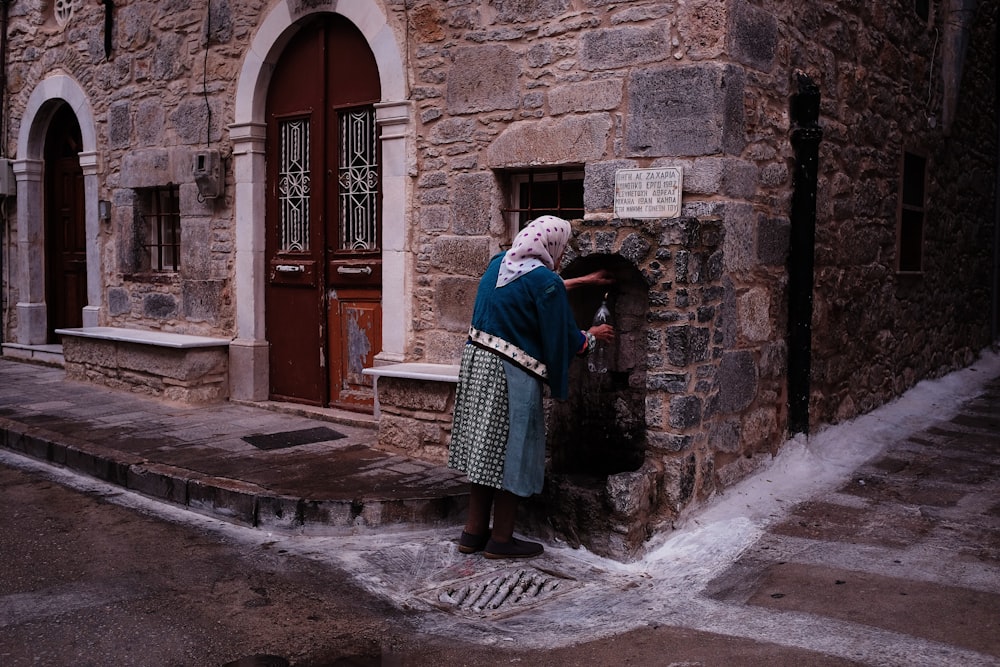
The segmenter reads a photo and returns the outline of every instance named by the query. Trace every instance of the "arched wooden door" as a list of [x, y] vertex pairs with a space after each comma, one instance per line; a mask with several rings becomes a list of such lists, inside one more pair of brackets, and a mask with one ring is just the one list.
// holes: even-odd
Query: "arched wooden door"
[[376, 62], [362, 34], [346, 18], [329, 14], [303, 28], [292, 40], [275, 67], [267, 97], [267, 187], [265, 323], [270, 347], [269, 370], [271, 399], [368, 410], [372, 407], [371, 379], [361, 372], [371, 364], [381, 345], [381, 266], [380, 179], [374, 103], [380, 99], [380, 84]]
[[82, 138], [80, 126], [71, 108], [64, 104], [54, 114], [46, 137], [45, 150], [45, 256], [46, 275], [47, 337], [50, 343], [59, 343], [59, 337], [54, 333], [56, 329], [82, 327], [82, 310], [87, 304], [87, 276], [84, 185], [79, 153], [82, 149]]

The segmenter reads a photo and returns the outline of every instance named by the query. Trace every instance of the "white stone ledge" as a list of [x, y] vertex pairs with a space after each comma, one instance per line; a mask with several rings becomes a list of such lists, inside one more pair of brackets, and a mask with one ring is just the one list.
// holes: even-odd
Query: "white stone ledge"
[[379, 377], [387, 377], [418, 380], [458, 383], [459, 365], [405, 362], [403, 363], [391, 364], [362, 369], [362, 374], [374, 376], [374, 416], [376, 420], [380, 419], [381, 414], [378, 384]]
[[458, 382], [459, 366], [455, 365], [408, 362], [404, 363], [392, 364], [363, 369], [363, 374], [377, 377], [390, 377], [408, 379], [451, 382]]
[[56, 333], [60, 335], [138, 344], [179, 349], [214, 347], [229, 347], [230, 339], [208, 337], [148, 330], [129, 329], [117, 327], [86, 327], [82, 328], [56, 329]]

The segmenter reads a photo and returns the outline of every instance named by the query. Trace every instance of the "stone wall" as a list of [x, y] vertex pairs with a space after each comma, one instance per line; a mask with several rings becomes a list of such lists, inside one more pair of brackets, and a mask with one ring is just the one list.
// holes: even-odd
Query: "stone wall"
[[[813, 330], [811, 428], [849, 418], [889, 401], [921, 379], [961, 366], [989, 343], [988, 292], [996, 144], [993, 41], [996, 7], [980, 8], [970, 55], [959, 118], [949, 136], [940, 127], [941, 50], [935, 44], [945, 20], [937, 15], [928, 26], [909, 7], [830, 2], [764, 3], [744, 1], [579, 3], [540, 1], [417, 5], [409, 47], [418, 117], [417, 188], [413, 204], [418, 277], [414, 354], [426, 361], [453, 361], [462, 342], [476, 279], [488, 255], [509, 238], [498, 212], [503, 196], [503, 170], [538, 165], [584, 165], [586, 216], [579, 228], [587, 252], [621, 252], [620, 225], [612, 214], [614, 171], [623, 168], [681, 165], [685, 170], [683, 216], [720, 224], [722, 273], [710, 364], [674, 385], [679, 395], [661, 405], [654, 396], [649, 421], [651, 437], [673, 442], [672, 469], [659, 490], [664, 520], [742, 476], [770, 457], [786, 439], [786, 275], [793, 154], [790, 142], [789, 100], [794, 71], [803, 70], [820, 85], [825, 139], [821, 146]], [[896, 225], [902, 150], [924, 150], [931, 158], [924, 275], [906, 278], [896, 273]], [[685, 303], [690, 290], [651, 281], [650, 303]], [[650, 374], [677, 375], [670, 356], [664, 354]], [[656, 430], [673, 419], [685, 428]], [[675, 336], [663, 349], [688, 342]]]
[[[698, 8], [672, 3], [627, 3], [610, 7], [600, 3], [529, 2], [512, 5], [497, 2], [443, 6], [438, 2], [418, 6], [409, 47], [415, 80], [413, 92], [419, 118], [417, 163], [419, 175], [413, 207], [418, 270], [416, 352], [428, 361], [452, 361], [460, 345], [472, 303], [442, 305], [440, 285], [459, 286], [478, 277], [487, 257], [510, 239], [500, 215], [504, 169], [542, 165], [584, 165], [587, 173], [586, 194], [587, 218], [609, 218], [615, 168], [658, 166], [658, 157], [671, 165], [681, 163], [692, 175], [685, 181], [685, 193], [746, 201], [755, 188], [757, 165], [740, 157], [747, 137], [743, 100], [745, 79], [744, 69], [707, 59], [722, 53], [726, 22], [704, 22], [705, 2]], [[749, 203], [742, 213], [742, 225], [752, 218]]]
[[[22, 113], [30, 94], [44, 77], [60, 71], [72, 76], [87, 92], [97, 124], [101, 199], [112, 202], [113, 219], [100, 230], [105, 307], [100, 320], [104, 324], [210, 336], [231, 336], [235, 314], [232, 280], [234, 247], [232, 175], [227, 173], [227, 196], [215, 200], [199, 198], [192, 172], [193, 154], [208, 147], [220, 151], [225, 161], [231, 151], [225, 126], [232, 121], [236, 75], [264, 2], [213, 2], [210, 20], [203, 3], [172, 0], [116, 3], [111, 58], [104, 51], [104, 4], [83, 2], [64, 27], [54, 20], [54, 2], [35, 0], [10, 4], [7, 80], [10, 110], [2, 139], [7, 156], [15, 154]], [[179, 184], [184, 241], [180, 273], [168, 277], [130, 272], [128, 241], [136, 224], [135, 188], [162, 186]], [[18, 301], [15, 282], [4, 323], [8, 340], [16, 327], [12, 305]], [[11, 222], [17, 209], [10, 207]]]
[[67, 378], [90, 382], [121, 390], [184, 403], [209, 403], [225, 400], [228, 396], [228, 356], [226, 346], [185, 348], [151, 346], [115, 340], [64, 336], [63, 341]]
[[443, 465], [447, 460], [447, 448], [450, 436], [455, 396], [455, 382], [425, 381], [413, 379], [389, 377], [379, 377], [378, 384], [380, 410], [378, 440], [384, 448]]
[[[635, 548], [636, 536], [766, 461], [784, 439], [783, 267], [787, 245], [788, 157], [787, 70], [778, 66], [778, 22], [767, 12], [742, 2], [520, 3], [516, 7], [500, 2], [443, 6], [439, 3], [422, 4], [410, 47], [418, 117], [417, 192], [413, 203], [418, 280], [414, 353], [426, 361], [453, 363], [464, 339], [476, 282], [489, 255], [510, 238], [499, 213], [505, 170], [540, 165], [584, 165], [586, 219], [577, 224], [576, 253], [623, 255], [645, 276], [649, 290], [646, 421], [647, 460], [655, 502], [640, 502], [619, 545], [604, 545], [618, 554]], [[680, 165], [684, 170], [683, 224], [647, 223], [614, 219], [614, 176], [617, 169]]]
[[[954, 124], [942, 128], [941, 15], [926, 24], [904, 3], [631, 0], [466, 0], [454, 2], [387, 0], [381, 4], [403, 53], [414, 116], [410, 132], [407, 248], [411, 305], [406, 360], [455, 364], [465, 338], [477, 281], [489, 257], [512, 238], [501, 212], [507, 170], [545, 165], [583, 169], [586, 213], [575, 225], [574, 257], [613, 255], [631, 263], [648, 283], [647, 416], [647, 476], [610, 496], [644, 514], [623, 549], [657, 521], [666, 522], [768, 459], [786, 439], [787, 260], [793, 153], [790, 143], [789, 100], [794, 71], [801, 70], [818, 83], [822, 97], [811, 412], [812, 428], [858, 415], [892, 399], [920, 380], [965, 364], [989, 341], [989, 276], [996, 175], [995, 3], [979, 3]], [[33, 0], [11, 4], [8, 79], [9, 111], [1, 142], [12, 156], [28, 95], [47, 74], [64, 70], [86, 90], [97, 122], [101, 198], [114, 202], [114, 218], [100, 230], [104, 323], [224, 337], [233, 335], [235, 222], [231, 173], [223, 198], [201, 201], [189, 169], [193, 153], [210, 145], [228, 166], [236, 80], [251, 40], [273, 3], [260, 0], [213, 1], [137, 0], [117, 4], [113, 58], [104, 58], [104, 5], [84, 2], [68, 28], [54, 26], [51, 1]], [[135, 217], [134, 188], [179, 183], [186, 247], [180, 275], [157, 281], [130, 271], [128, 234]], [[894, 268], [901, 151], [912, 149], [929, 156], [924, 274], [901, 277]], [[613, 214], [616, 169], [682, 166], [684, 201], [680, 220], [620, 221]], [[392, 387], [401, 411], [384, 415], [386, 434], [405, 415], [426, 417], [434, 433], [418, 434], [397, 427], [400, 448], [414, 452], [445, 437], [442, 397], [403, 383]], [[310, 0], [301, 6], [336, 9], [335, 0]], [[4, 319], [8, 336], [16, 323], [10, 311]], [[7, 308], [19, 301], [11, 288]]]
[[[979, 3], [966, 61], [956, 120], [949, 133], [943, 127], [942, 56], [946, 17], [938, 14], [929, 26], [903, 5], [818, 2], [778, 14], [782, 44], [787, 44], [787, 64], [808, 72], [820, 87], [824, 136], [820, 149], [811, 412], [812, 427], [848, 419], [892, 400], [921, 379], [937, 376], [967, 364], [990, 342], [989, 293], [997, 153], [995, 67], [996, 3]], [[903, 150], [928, 157], [923, 273], [915, 277], [896, 273], [897, 219]], [[932, 3], [937, 13], [948, 3]]]

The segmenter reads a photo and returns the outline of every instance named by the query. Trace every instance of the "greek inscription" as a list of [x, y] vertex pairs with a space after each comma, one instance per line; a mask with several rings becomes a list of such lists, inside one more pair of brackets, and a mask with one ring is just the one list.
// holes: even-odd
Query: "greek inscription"
[[679, 216], [682, 190], [682, 167], [669, 167], [667, 168], [618, 170], [616, 174], [614, 207], [616, 216], [634, 218], [671, 218]]

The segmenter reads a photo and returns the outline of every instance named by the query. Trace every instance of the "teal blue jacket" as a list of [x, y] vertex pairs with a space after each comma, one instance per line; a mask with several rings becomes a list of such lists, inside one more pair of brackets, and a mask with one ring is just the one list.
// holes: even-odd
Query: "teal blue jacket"
[[546, 381], [554, 398], [565, 399], [568, 393], [568, 366], [575, 356], [586, 349], [586, 337], [576, 323], [562, 279], [554, 272], [544, 267], [537, 268], [501, 288], [495, 287], [503, 254], [493, 257], [479, 284], [473, 313], [470, 342], [492, 350]]

